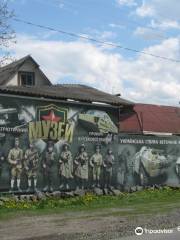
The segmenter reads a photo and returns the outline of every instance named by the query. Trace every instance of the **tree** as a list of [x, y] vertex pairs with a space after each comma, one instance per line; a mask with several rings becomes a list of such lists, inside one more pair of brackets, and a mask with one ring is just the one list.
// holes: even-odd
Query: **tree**
[[4, 65], [7, 61], [11, 60], [11, 56], [9, 51], [8, 49], [11, 43], [14, 42], [15, 42], [15, 33], [11, 27], [9, 23], [9, 21], [13, 18], [14, 14], [14, 12], [13, 11], [9, 9], [8, 2], [8, 0], [0, 0], [0, 66]]

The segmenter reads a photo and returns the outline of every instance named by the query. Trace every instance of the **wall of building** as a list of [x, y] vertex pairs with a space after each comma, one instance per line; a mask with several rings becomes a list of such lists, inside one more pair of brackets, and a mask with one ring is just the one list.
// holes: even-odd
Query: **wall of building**
[[[31, 60], [27, 60], [19, 70], [20, 71], [30, 72], [34, 72], [35, 74], [35, 84], [36, 86], [45, 85], [49, 85], [49, 83], [46, 78], [42, 75], [40, 69], [39, 71], [39, 67], [36, 67], [38, 66], [34, 64]], [[10, 79], [10, 80], [7, 84], [7, 85], [16, 86], [18, 85], [18, 73], [14, 75], [12, 79]]]
[[[28, 176], [31, 176], [32, 188], [34, 183], [34, 178], [37, 178], [37, 187], [41, 190], [48, 185], [55, 190], [60, 189], [65, 190], [67, 186], [74, 190], [78, 187], [92, 188], [96, 185], [101, 188], [113, 187], [118, 188], [123, 190], [130, 186], [140, 185], [167, 184], [179, 184], [180, 174], [180, 137], [174, 136], [168, 137], [164, 137], [137, 135], [128, 135], [118, 134], [118, 109], [110, 107], [91, 105], [75, 104], [67, 102], [49, 101], [25, 98], [7, 96], [3, 95], [0, 99], [2, 106], [0, 110], [0, 191], [9, 191], [13, 179], [18, 178], [17, 174], [20, 173], [20, 186], [23, 191], [28, 190]], [[30, 155], [26, 154], [31, 142], [34, 144], [35, 154]], [[16, 156], [14, 148], [16, 138], [19, 142], [19, 151], [22, 153]], [[64, 153], [64, 143], [68, 143], [68, 152]], [[82, 149], [82, 144], [86, 145], [84, 151], [80, 153]], [[49, 149], [52, 149], [52, 153], [48, 155]], [[14, 186], [16, 191], [16, 180]], [[95, 154], [96, 150], [100, 153]], [[15, 160], [15, 164], [11, 163]]]
[[[26, 169], [26, 152], [31, 142], [35, 145], [35, 148], [38, 153], [38, 159], [37, 174], [38, 188], [42, 190], [50, 181], [52, 185], [53, 189], [58, 189], [61, 184], [67, 182], [63, 174], [69, 175], [68, 183], [71, 189], [83, 186], [87, 188], [91, 187], [94, 183], [99, 184], [104, 184], [104, 175], [103, 168], [103, 162], [107, 156], [108, 149], [111, 149], [112, 153], [109, 158], [113, 163], [113, 169], [116, 169], [117, 150], [116, 152], [118, 127], [115, 123], [118, 123], [118, 110], [110, 107], [87, 105], [79, 105], [67, 103], [55, 102], [13, 97], [0, 96], [3, 114], [0, 114], [0, 155], [5, 158], [1, 162], [0, 191], [6, 191], [10, 189], [10, 182], [14, 177], [13, 168], [15, 172], [16, 166], [10, 163], [15, 143], [15, 139], [19, 138], [19, 147], [23, 153], [22, 159], [16, 159], [20, 162], [21, 168], [21, 188], [24, 190], [28, 188], [28, 179], [27, 181], [28, 172]], [[49, 147], [53, 147], [54, 161], [51, 168], [49, 165], [50, 173], [48, 173], [44, 167], [44, 162], [48, 161], [47, 156], [47, 151]], [[69, 148], [70, 160], [69, 166], [64, 166], [63, 161], [61, 157], [64, 147], [64, 143], [69, 143]], [[80, 155], [80, 145], [85, 144], [85, 150], [81, 159]], [[93, 173], [98, 174], [99, 182], [93, 180]], [[98, 156], [94, 155], [97, 144], [100, 148]], [[94, 169], [90, 164], [99, 165], [98, 169]], [[112, 175], [111, 177], [113, 182], [117, 181]], [[109, 168], [111, 174], [111, 162]], [[17, 157], [13, 156], [14, 161]], [[62, 163], [58, 162], [62, 160]]]
[[8, 86], [17, 86], [18, 84], [18, 74], [16, 74], [11, 78], [13, 79], [8, 80], [10, 81], [5, 84]]
[[150, 185], [158, 184], [169, 185], [179, 185], [180, 181], [180, 137], [176, 136], [164, 136], [143, 135], [119, 134], [119, 141], [117, 150], [118, 152], [118, 161], [117, 180], [117, 184], [121, 186]]

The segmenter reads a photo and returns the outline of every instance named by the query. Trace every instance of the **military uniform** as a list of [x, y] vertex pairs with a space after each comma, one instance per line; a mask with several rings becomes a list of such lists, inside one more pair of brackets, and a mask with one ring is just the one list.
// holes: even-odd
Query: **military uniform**
[[179, 178], [180, 181], [180, 158], [179, 156], [176, 162], [176, 168], [175, 166], [176, 170], [176, 173]]
[[8, 158], [8, 162], [10, 163], [11, 167], [11, 189], [13, 189], [14, 185], [14, 181], [16, 177], [17, 179], [17, 186], [20, 191], [20, 179], [22, 171], [23, 152], [19, 147], [15, 147], [9, 151]]
[[110, 188], [111, 184], [112, 174], [112, 168], [114, 160], [114, 156], [111, 151], [108, 151], [107, 155], [106, 155], [103, 163], [104, 171], [104, 181], [105, 187]]
[[[75, 174], [78, 186], [81, 186], [79, 187], [84, 188], [86, 183], [88, 179], [88, 155], [86, 151], [85, 150], [84, 146], [82, 146], [81, 145], [80, 150], [76, 157], [74, 161], [75, 169], [74, 175]], [[81, 148], [84, 148], [83, 152], [82, 150], [81, 152]]]
[[37, 182], [37, 177], [38, 167], [39, 159], [39, 155], [36, 149], [32, 148], [30, 148], [26, 150], [24, 158], [25, 159], [24, 164], [26, 171], [26, 172], [28, 179], [28, 189], [32, 188], [31, 187], [31, 183], [32, 177], [34, 182], [34, 187], [36, 190]]
[[127, 182], [129, 169], [128, 168], [129, 158], [130, 154], [126, 149], [122, 151], [121, 155], [119, 155], [119, 165], [117, 171], [117, 180], [118, 184], [122, 187], [124, 187], [124, 186]]
[[103, 162], [102, 154], [98, 153], [94, 153], [90, 159], [90, 166], [92, 167], [92, 171], [94, 184], [99, 187], [99, 183], [101, 171], [101, 167]]
[[0, 151], [0, 177], [2, 172], [2, 167], [4, 160], [4, 155], [2, 151]]
[[70, 150], [66, 149], [66, 150], [64, 149], [61, 154], [60, 157], [59, 163], [60, 165], [59, 171], [61, 178], [62, 184], [60, 186], [61, 189], [65, 184], [65, 186], [68, 190], [69, 188], [69, 180], [73, 178], [73, 174], [72, 176], [73, 171], [73, 167], [72, 154]]
[[44, 191], [51, 190], [49, 191], [53, 191], [52, 185], [53, 173], [53, 168], [55, 164], [56, 158], [56, 154], [53, 150], [51, 151], [47, 150], [44, 157], [43, 162], [44, 175], [44, 179], [46, 183], [46, 185], [44, 189]]

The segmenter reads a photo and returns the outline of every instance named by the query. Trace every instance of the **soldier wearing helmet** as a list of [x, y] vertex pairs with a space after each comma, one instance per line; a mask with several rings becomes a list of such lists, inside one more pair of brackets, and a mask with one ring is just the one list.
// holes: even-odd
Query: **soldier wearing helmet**
[[59, 163], [60, 165], [59, 172], [61, 180], [60, 190], [64, 188], [68, 190], [70, 187], [70, 181], [73, 177], [72, 172], [73, 174], [73, 165], [72, 154], [70, 150], [69, 151], [69, 146], [66, 142], [63, 146], [63, 149], [60, 155]]
[[114, 156], [111, 149], [109, 149], [108, 148], [107, 153], [103, 162], [104, 172], [104, 182], [105, 188], [106, 188], [110, 189], [111, 187], [112, 171], [112, 169], [114, 161]]
[[3, 151], [0, 150], [0, 176], [1, 178], [2, 167], [5, 159]]
[[53, 185], [52, 187], [53, 181], [53, 175], [54, 171], [53, 167], [55, 166], [56, 160], [56, 154], [54, 148], [54, 146], [52, 142], [48, 142], [47, 147], [45, 154], [45, 155], [42, 162], [44, 175], [44, 180], [46, 185], [45, 186], [43, 190], [44, 191], [48, 191], [52, 192], [53, 190]]
[[30, 142], [29, 147], [30, 148], [25, 151], [24, 160], [24, 165], [28, 179], [28, 187], [27, 191], [30, 191], [32, 186], [32, 180], [33, 182], [34, 190], [37, 191], [37, 175], [39, 160], [39, 155], [37, 150], [33, 142]]
[[86, 151], [85, 145], [83, 144], [79, 147], [79, 151], [76, 157], [75, 158], [74, 162], [75, 170], [75, 175], [78, 189], [79, 188], [84, 189], [87, 181], [88, 179], [88, 159], [89, 161], [88, 155]]

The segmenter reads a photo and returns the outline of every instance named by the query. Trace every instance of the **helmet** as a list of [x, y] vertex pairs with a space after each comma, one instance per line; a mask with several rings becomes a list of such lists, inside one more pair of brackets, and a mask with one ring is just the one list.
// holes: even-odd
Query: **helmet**
[[85, 147], [86, 148], [84, 143], [82, 144], [81, 144], [79, 148], [82, 149], [82, 147], [85, 151]]
[[109, 154], [112, 154], [112, 149], [109, 148], [107, 151]]
[[100, 144], [96, 144], [95, 146], [95, 150], [98, 149], [100, 150], [101, 149], [101, 145]]
[[69, 148], [70, 147], [68, 143], [64, 143], [63, 146], [63, 150], [65, 147], [66, 146]]

